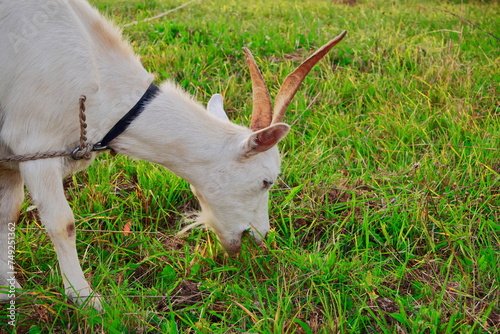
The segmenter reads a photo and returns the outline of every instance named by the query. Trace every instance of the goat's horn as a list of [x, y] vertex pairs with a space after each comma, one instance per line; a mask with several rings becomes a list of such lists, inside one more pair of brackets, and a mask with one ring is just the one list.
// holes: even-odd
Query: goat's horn
[[341, 41], [348, 31], [343, 31], [342, 33], [327, 43], [319, 49], [299, 66], [296, 70], [287, 76], [275, 100], [274, 112], [271, 124], [282, 122], [286, 109], [306, 76], [315, 64], [327, 54], [335, 45]]
[[253, 109], [250, 127], [254, 132], [267, 127], [271, 124], [272, 116], [272, 109], [270, 95], [266, 84], [252, 54], [249, 49], [243, 47], [246, 57], [246, 61], [251, 75], [253, 96]]

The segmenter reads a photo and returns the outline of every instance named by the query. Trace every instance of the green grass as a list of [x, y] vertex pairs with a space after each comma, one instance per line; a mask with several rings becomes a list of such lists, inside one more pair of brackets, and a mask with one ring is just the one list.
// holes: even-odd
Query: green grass
[[[497, 1], [361, 1], [352, 7], [329, 0], [292, 1], [269, 1], [199, 0], [162, 18], [124, 28], [124, 35], [129, 39], [148, 70], [160, 80], [173, 79], [204, 103], [214, 93], [223, 93], [230, 119], [239, 124], [249, 124], [251, 89], [241, 47], [251, 48], [274, 95], [283, 79], [309, 53], [345, 29], [349, 35], [311, 72], [290, 106], [285, 120], [294, 127], [280, 146], [283, 157], [283, 174], [271, 193], [270, 208], [272, 228], [265, 251], [246, 243], [239, 257], [228, 258], [212, 233], [194, 229], [184, 240], [173, 237], [182, 225], [182, 213], [198, 208], [187, 183], [162, 168], [148, 163], [104, 155], [90, 168], [67, 179], [67, 192], [77, 220], [79, 256], [88, 279], [105, 300], [105, 314], [79, 308], [62, 296], [63, 288], [53, 248], [28, 200], [18, 223], [17, 244], [18, 279], [27, 291], [16, 300], [18, 332], [45, 333], [486, 333], [500, 331], [500, 41], [464, 21], [468, 19], [485, 31], [500, 36], [500, 7]], [[170, 0], [130, 1], [91, 1], [118, 25], [150, 17], [184, 3]], [[129, 221], [133, 232], [127, 236], [120, 232]], [[0, 333], [11, 330], [0, 325]], [[462, 19], [435, 7], [460, 15]]]

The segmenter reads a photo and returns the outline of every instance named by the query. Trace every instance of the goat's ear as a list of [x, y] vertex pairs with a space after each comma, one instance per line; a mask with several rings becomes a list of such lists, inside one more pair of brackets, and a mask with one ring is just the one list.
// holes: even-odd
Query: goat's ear
[[223, 98], [221, 94], [214, 94], [207, 104], [207, 110], [214, 116], [220, 119], [225, 121], [229, 121], [229, 120], [225, 111], [224, 112], [223, 103]]
[[260, 130], [252, 133], [249, 137], [244, 144], [244, 156], [251, 156], [268, 150], [282, 140], [288, 133], [290, 129], [290, 126], [284, 123], [277, 123], [270, 126]]

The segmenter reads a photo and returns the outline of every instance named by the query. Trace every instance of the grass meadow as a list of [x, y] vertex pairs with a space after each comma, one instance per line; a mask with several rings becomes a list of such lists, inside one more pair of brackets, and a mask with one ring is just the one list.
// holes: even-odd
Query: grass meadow
[[[178, 0], [94, 0], [90, 1], [120, 27], [137, 20], [122, 31], [158, 82], [172, 79], [205, 104], [213, 93], [223, 93], [230, 120], [248, 126], [251, 109], [251, 87], [241, 47], [251, 48], [273, 95], [286, 75], [316, 48], [346, 29], [347, 37], [310, 73], [289, 108], [285, 121], [293, 128], [280, 147], [283, 156], [282, 175], [270, 194], [271, 231], [265, 250], [246, 242], [240, 255], [230, 259], [210, 231], [193, 230], [182, 238], [176, 237], [186, 213], [198, 208], [187, 183], [158, 165], [103, 153], [91, 167], [66, 179], [67, 196], [75, 213], [79, 256], [88, 280], [104, 298], [105, 313], [78, 307], [65, 298], [54, 249], [27, 197], [18, 225], [17, 246], [18, 279], [26, 291], [16, 299], [17, 333], [484, 333], [500, 332], [500, 6], [497, 1], [410, 1], [360, 0], [345, 4], [330, 0], [281, 0], [267, 1], [209, 0], [195, 1], [159, 19], [140, 22], [185, 3]], [[11, 333], [3, 307], [0, 316], [0, 333]]]

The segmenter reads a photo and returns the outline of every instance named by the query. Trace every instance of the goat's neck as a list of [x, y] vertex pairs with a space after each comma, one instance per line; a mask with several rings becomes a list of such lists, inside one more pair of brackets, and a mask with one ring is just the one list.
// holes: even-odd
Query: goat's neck
[[114, 140], [110, 146], [118, 153], [153, 162], [163, 165], [192, 184], [196, 184], [213, 164], [230, 158], [238, 148], [249, 130], [229, 122], [220, 120], [211, 115], [188, 95], [173, 85], [167, 83], [162, 85], [160, 94], [146, 106], [143, 112], [134, 120], [126, 131]]

